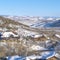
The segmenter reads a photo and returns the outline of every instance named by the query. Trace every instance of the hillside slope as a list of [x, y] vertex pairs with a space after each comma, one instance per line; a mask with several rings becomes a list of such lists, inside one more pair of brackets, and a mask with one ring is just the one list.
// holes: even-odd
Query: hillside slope
[[53, 21], [55, 22], [45, 24], [44, 28], [45, 27], [60, 27], [60, 20], [56, 20], [58, 21]]
[[0, 16], [0, 30], [12, 30], [10, 29], [14, 30], [15, 28], [15, 30], [19, 28], [20, 26], [24, 26], [29, 27], [27, 26], [22, 24], [16, 21], [12, 20], [8, 18], [4, 18], [3, 16]]

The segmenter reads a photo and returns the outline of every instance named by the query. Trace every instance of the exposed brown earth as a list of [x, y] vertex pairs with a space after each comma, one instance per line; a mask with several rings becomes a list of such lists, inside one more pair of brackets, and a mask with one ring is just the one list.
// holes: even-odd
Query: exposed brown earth
[[[0, 45], [0, 57], [3, 57], [8, 55], [17, 55], [18, 54], [18, 55], [25, 55], [26, 56], [26, 55], [39, 54], [40, 55], [39, 52], [36, 51], [30, 51], [26, 49], [29, 47], [28, 44], [24, 43], [24, 41], [23, 40], [17, 39], [16, 38], [12, 38], [10, 39], [10, 38], [8, 40], [0, 40], [0, 43], [2, 42], [2, 43], [6, 43], [7, 45], [4, 45], [2, 46]], [[4, 28], [5, 27], [9, 29], [9, 31], [11, 31], [11, 29], [12, 29], [12, 31], [18, 30], [16, 28], [11, 28], [8, 26], [8, 24], [12, 23], [12, 24], [19, 25], [19, 26], [22, 26], [23, 29], [29, 30], [29, 31], [38, 32], [40, 34], [41, 32], [42, 34], [46, 34], [51, 40], [55, 41], [55, 40], [60, 40], [60, 38], [56, 37], [55, 34], [59, 34], [60, 35], [60, 32], [58, 32], [57, 30], [60, 30], [60, 28], [57, 29], [58, 28], [44, 29], [45, 28], [37, 29], [37, 28], [31, 28], [32, 27], [26, 26], [27, 25], [21, 24], [21, 23], [15, 22], [12, 20], [7, 18], [4, 18], [0, 16], [0, 20], [4, 21], [4, 24], [3, 25], [0, 24], [0, 27]], [[45, 41], [48, 39], [45, 36], [39, 37], [39, 38], [30, 38], [30, 39], [27, 39], [33, 41], [33, 42], [37, 42], [38, 41], [38, 42]], [[47, 60], [56, 60], [56, 58], [55, 57], [53, 57]], [[56, 32], [57, 31], [57, 32]], [[25, 39], [24, 39], [25, 40]], [[14, 47], [14, 48], [13, 47]], [[13, 49], [12, 49], [13, 48]]]

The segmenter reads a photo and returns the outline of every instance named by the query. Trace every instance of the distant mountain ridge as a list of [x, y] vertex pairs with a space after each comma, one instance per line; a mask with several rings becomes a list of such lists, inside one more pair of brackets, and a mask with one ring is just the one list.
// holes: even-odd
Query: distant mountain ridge
[[13, 30], [13, 31], [18, 29], [19, 28], [21, 27], [19, 26], [23, 26], [28, 27], [28, 26], [21, 23], [17, 21], [7, 18], [6, 18], [2, 16], [0, 16], [0, 31], [8, 31]]
[[[40, 28], [40, 27], [42, 28], [43, 27], [45, 28], [45, 27], [60, 27], [60, 17], [37, 17], [37, 16], [34, 17], [34, 16], [31, 17], [31, 16], [9, 16], [8, 14], [7, 16], [3, 16], [5, 19], [12, 20], [13, 22], [11, 22], [12, 24], [16, 24], [14, 23], [15, 22], [17, 23], [17, 26], [19, 23], [25, 24], [26, 26], [29, 26], [33, 28]], [[8, 22], [7, 23], [8, 23]], [[10, 23], [10, 22], [9, 23]]]
[[53, 21], [55, 22], [45, 24], [44, 27], [60, 27], [60, 20], [56, 20], [58, 21]]

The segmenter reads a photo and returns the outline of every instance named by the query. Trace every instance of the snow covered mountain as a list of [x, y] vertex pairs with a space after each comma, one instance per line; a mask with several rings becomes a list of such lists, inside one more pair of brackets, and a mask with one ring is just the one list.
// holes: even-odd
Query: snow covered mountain
[[45, 24], [44, 27], [60, 27], [60, 20], [55, 21], [50, 23]]
[[34, 16], [36, 17], [32, 16], [5, 16], [3, 17], [7, 18], [17, 21], [21, 23], [29, 26], [33, 28], [37, 28], [48, 27], [60, 27], [60, 21], [59, 17], [40, 17]]

